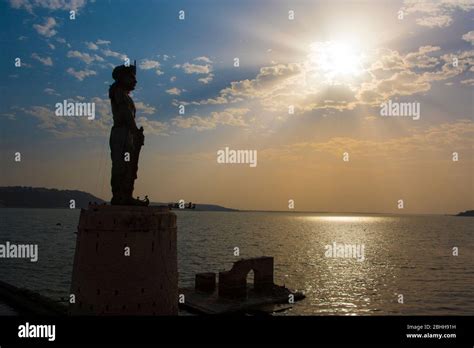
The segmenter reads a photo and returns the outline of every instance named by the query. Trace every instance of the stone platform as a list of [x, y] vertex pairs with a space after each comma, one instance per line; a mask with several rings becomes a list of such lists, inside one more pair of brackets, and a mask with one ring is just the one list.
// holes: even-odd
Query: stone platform
[[[242, 259], [235, 262], [230, 270], [219, 272], [219, 283], [216, 285], [216, 274], [212, 272], [200, 273], [196, 274], [194, 289], [188, 288], [180, 289], [181, 293], [185, 295], [185, 302], [182, 307], [192, 312], [203, 314], [264, 313], [271, 313], [279, 310], [278, 305], [284, 305], [287, 310], [293, 303], [305, 298], [304, 293], [292, 291], [283, 286], [274, 284], [274, 258], [266, 256], [252, 258]], [[247, 284], [247, 276], [250, 271], [254, 271], [254, 282], [253, 287]]]
[[175, 214], [169, 211], [169, 207], [149, 207], [94, 205], [89, 205], [88, 209], [82, 209], [78, 229], [71, 286], [71, 292], [75, 297], [75, 303], [69, 304], [69, 313], [73, 315], [178, 315], [177, 227]]
[[210, 315], [242, 314], [265, 313], [270, 313], [277, 312], [291, 308], [293, 305], [289, 303], [289, 295], [293, 295], [295, 302], [305, 299], [304, 293], [293, 291], [283, 286], [274, 285], [267, 291], [262, 293], [251, 287], [247, 288], [247, 297], [238, 299], [236, 298], [224, 298], [219, 296], [217, 291], [210, 293], [201, 292], [191, 288], [186, 288], [180, 289], [180, 293], [184, 294], [186, 300], [182, 308], [192, 313]]

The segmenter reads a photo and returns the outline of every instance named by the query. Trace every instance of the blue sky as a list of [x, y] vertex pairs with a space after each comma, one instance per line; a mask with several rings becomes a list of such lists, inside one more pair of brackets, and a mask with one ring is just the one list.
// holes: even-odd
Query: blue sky
[[[2, 157], [11, 162], [13, 152], [22, 152], [23, 161], [4, 168], [1, 185], [26, 185], [83, 189], [107, 199], [109, 163], [107, 146], [111, 117], [107, 92], [113, 67], [122, 64], [124, 56], [138, 62], [138, 85], [133, 97], [137, 106], [137, 123], [145, 128], [146, 141], [136, 187], [139, 194], [147, 193], [155, 200], [187, 200], [213, 202], [240, 208], [284, 209], [289, 196], [297, 196], [300, 210], [395, 211], [391, 202], [404, 191], [413, 202], [411, 212], [438, 212], [453, 211], [472, 204], [472, 157], [474, 54], [473, 3], [463, 1], [439, 1], [420, 4], [412, 1], [167, 1], [5, 0], [0, 2], [2, 99], [1, 119]], [[242, 167], [216, 165], [215, 152], [224, 146], [259, 150], [259, 166], [252, 170]], [[421, 103], [422, 117], [418, 121], [379, 117], [380, 104], [388, 100]], [[96, 120], [58, 118], [54, 114], [54, 104], [66, 100], [96, 103]], [[430, 184], [452, 183], [454, 194], [445, 186], [447, 198], [444, 205], [430, 202], [430, 185], [420, 187], [421, 177], [433, 174], [433, 167], [440, 171]], [[456, 150], [463, 153], [459, 171], [451, 176], [449, 167], [438, 168]], [[360, 160], [351, 164], [357, 172], [350, 175], [338, 160], [345, 148]], [[395, 166], [388, 183], [370, 181], [371, 176], [379, 177], [388, 161]], [[375, 188], [385, 191], [391, 191], [368, 199], [364, 193]], [[179, 116], [177, 107], [185, 104], [186, 113]], [[337, 192], [337, 182], [345, 182], [348, 186]], [[295, 115], [288, 115], [288, 105], [295, 106]], [[69, 20], [71, 8], [77, 11], [75, 20]], [[185, 10], [185, 20], [178, 20], [179, 10]], [[22, 67], [14, 67], [16, 57], [21, 58]], [[456, 56], [460, 63], [453, 67], [452, 58]], [[239, 68], [233, 65], [236, 56], [240, 61]], [[289, 21], [289, 11], [294, 11], [295, 18]]]

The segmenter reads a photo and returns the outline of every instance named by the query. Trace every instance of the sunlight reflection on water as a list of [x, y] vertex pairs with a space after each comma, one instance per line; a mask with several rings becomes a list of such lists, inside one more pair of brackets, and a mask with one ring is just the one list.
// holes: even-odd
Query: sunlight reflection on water
[[304, 219], [310, 221], [336, 222], [355, 222], [366, 223], [382, 221], [388, 217], [365, 216], [352, 216], [348, 215], [343, 216], [323, 215], [319, 215], [317, 216], [302, 216], [298, 218]]

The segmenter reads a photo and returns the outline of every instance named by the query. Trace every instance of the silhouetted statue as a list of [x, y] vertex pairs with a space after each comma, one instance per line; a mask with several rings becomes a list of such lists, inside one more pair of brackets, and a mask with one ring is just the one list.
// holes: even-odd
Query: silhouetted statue
[[138, 130], [135, 120], [136, 109], [133, 101], [129, 94], [135, 87], [137, 82], [136, 77], [136, 64], [127, 66], [123, 65], [115, 67], [111, 75], [115, 81], [109, 88], [109, 96], [111, 103], [113, 118], [113, 125], [110, 136], [110, 144], [112, 164], [111, 183], [113, 197], [111, 201], [111, 205], [137, 205], [146, 206], [149, 204], [147, 196], [144, 201], [133, 198], [134, 181], [137, 177], [139, 155], [141, 147], [144, 143], [143, 126]]

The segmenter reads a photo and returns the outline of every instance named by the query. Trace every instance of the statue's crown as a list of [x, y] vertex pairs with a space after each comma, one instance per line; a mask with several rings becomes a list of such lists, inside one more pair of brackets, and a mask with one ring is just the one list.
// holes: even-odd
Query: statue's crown
[[122, 65], [115, 67], [112, 73], [112, 76], [115, 81], [119, 80], [123, 75], [132, 73], [130, 74], [136, 75], [136, 60], [134, 60], [134, 64], [132, 65]]

